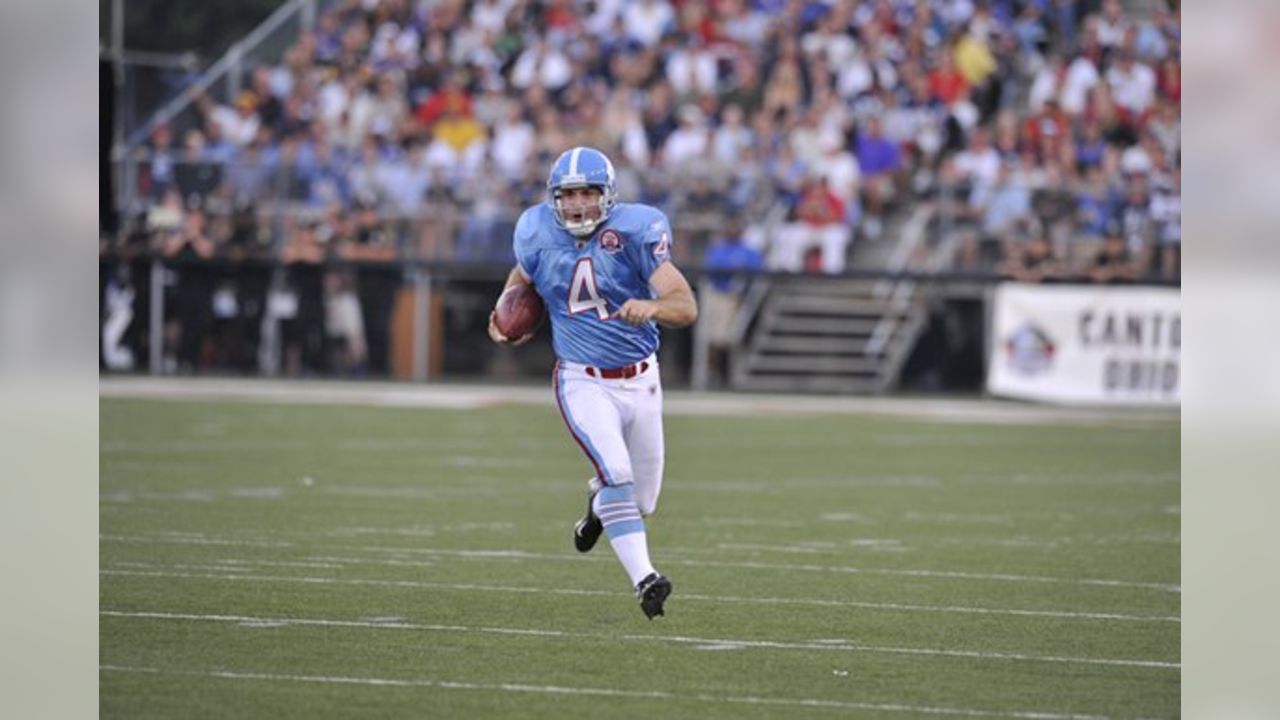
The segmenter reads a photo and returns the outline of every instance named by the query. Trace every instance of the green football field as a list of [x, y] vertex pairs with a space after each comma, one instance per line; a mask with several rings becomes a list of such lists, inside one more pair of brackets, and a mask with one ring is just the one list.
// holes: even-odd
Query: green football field
[[588, 467], [551, 404], [456, 410], [102, 398], [100, 405], [100, 715], [105, 718], [707, 718], [850, 717], [1169, 718], [1180, 714], [1180, 449], [1177, 419], [1104, 424], [968, 424], [861, 415], [747, 417], [669, 414], [666, 482], [658, 512], [648, 523], [653, 562], [676, 584], [664, 618], [645, 620], [605, 539], [587, 556], [573, 551], [570, 528], [583, 509]]

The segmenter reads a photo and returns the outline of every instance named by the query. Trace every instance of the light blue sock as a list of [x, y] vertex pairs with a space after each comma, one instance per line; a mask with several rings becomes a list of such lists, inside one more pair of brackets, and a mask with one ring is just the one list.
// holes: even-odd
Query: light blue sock
[[633, 587], [650, 574], [655, 572], [649, 557], [644, 523], [635, 502], [633, 484], [602, 487], [593, 502], [593, 509], [601, 521], [616, 555], [628, 574]]

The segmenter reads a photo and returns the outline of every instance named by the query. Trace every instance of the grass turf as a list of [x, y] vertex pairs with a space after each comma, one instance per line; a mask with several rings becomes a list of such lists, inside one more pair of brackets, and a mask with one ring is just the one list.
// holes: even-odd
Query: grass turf
[[664, 619], [645, 621], [605, 540], [588, 556], [573, 552], [569, 532], [582, 507], [588, 467], [551, 406], [432, 410], [103, 399], [100, 406], [100, 709], [102, 717], [651, 717], [656, 714], [696, 718], [1025, 716], [1175, 717], [1179, 712], [1179, 431], [1176, 422], [1102, 427], [973, 425], [870, 417], [667, 417], [667, 482], [649, 536], [653, 559], [677, 586]]

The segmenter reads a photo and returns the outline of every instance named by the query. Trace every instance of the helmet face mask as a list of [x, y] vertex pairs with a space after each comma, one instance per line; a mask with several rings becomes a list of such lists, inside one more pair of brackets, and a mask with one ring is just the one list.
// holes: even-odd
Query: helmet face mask
[[[568, 232], [577, 237], [589, 236], [607, 219], [616, 202], [616, 183], [612, 164], [602, 152], [588, 147], [575, 147], [561, 154], [553, 164], [547, 182], [548, 200], [557, 223]], [[582, 188], [597, 189], [598, 193], [570, 192]]]

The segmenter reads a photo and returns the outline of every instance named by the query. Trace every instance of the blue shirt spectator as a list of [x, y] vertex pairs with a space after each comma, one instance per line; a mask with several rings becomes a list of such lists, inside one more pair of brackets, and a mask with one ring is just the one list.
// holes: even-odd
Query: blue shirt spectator
[[896, 172], [901, 166], [901, 155], [897, 143], [883, 136], [881, 128], [881, 120], [873, 115], [867, 122], [866, 131], [858, 137], [856, 154], [862, 173], [870, 176]]
[[758, 251], [743, 244], [740, 232], [732, 232], [732, 227], [730, 232], [723, 236], [709, 246], [705, 254], [703, 264], [713, 288], [719, 292], [727, 293], [735, 291], [735, 275], [733, 271], [759, 271], [763, 266], [763, 256]]

